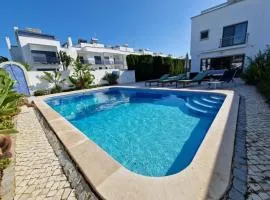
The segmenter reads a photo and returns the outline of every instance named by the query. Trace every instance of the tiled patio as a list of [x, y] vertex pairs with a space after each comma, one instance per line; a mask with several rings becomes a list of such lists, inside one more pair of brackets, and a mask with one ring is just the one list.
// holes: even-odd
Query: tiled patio
[[17, 130], [20, 132], [17, 134], [15, 151], [16, 153], [15, 178], [16, 189], [15, 190], [15, 200], [36, 200], [40, 199], [67, 200], [76, 200], [75, 196], [66, 177], [63, 172], [58, 160], [44, 133], [40, 124], [36, 116], [33, 108], [22, 107], [22, 112], [18, 115], [17, 124]]

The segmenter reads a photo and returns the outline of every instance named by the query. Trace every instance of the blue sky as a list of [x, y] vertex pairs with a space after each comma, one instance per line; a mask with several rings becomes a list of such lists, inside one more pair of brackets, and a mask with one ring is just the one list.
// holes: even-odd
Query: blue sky
[[190, 28], [191, 24], [190, 17], [199, 14], [201, 10], [220, 3], [225, 2], [225, 0], [132, 0], [100, 0], [96, 1], [84, 0], [60, 0], [4, 0], [1, 2], [0, 23], [0, 55], [10, 57], [5, 42], [5, 36], [10, 36], [13, 44], [15, 43], [13, 28], [15, 26], [22, 28], [28, 27], [39, 28], [45, 33], [54, 34], [57, 38], [64, 42], [70, 35], [75, 43], [79, 37], [89, 39], [93, 36], [98, 38], [101, 43], [114, 45], [128, 43], [131, 47], [138, 48], [148, 48], [154, 51], [168, 53], [172, 53], [179, 56], [185, 54], [190, 49]]

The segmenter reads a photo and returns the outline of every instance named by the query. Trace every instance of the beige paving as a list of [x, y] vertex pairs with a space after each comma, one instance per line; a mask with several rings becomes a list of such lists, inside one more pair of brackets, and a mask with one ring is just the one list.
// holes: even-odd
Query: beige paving
[[25, 200], [23, 199], [32, 200], [46, 199], [63, 200], [75, 200], [76, 198], [74, 192], [62, 170], [58, 160], [44, 133], [40, 124], [32, 108], [23, 107], [21, 112], [18, 116], [16, 125], [19, 132], [16, 137], [16, 145], [15, 150], [16, 154], [15, 173], [15, 182], [16, 186], [15, 193], [15, 200]]

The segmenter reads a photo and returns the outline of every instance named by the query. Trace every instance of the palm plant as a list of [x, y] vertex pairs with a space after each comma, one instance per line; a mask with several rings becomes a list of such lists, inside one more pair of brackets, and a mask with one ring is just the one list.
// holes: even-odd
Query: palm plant
[[93, 81], [95, 77], [90, 73], [90, 70], [89, 65], [81, 63], [79, 59], [80, 58], [77, 58], [74, 63], [73, 72], [74, 73], [70, 76], [69, 77], [70, 82], [74, 85], [76, 89], [85, 89], [90, 88]]
[[67, 54], [66, 52], [62, 51], [59, 52], [59, 57], [64, 69], [65, 70], [69, 69], [68, 68], [71, 64], [73, 59], [68, 55]]
[[61, 72], [57, 71], [52, 72], [54, 73], [44, 72], [44, 75], [40, 78], [48, 82], [49, 83], [54, 84], [53, 88], [51, 89], [51, 93], [55, 93], [63, 91], [62, 90], [62, 85], [65, 81], [65, 79], [62, 79], [62, 75]]

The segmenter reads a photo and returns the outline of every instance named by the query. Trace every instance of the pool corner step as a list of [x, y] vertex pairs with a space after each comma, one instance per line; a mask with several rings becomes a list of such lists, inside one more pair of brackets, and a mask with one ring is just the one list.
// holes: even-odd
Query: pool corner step
[[190, 109], [193, 111], [198, 112], [203, 114], [207, 114], [208, 112], [207, 111], [196, 107], [192, 105], [191, 105], [188, 101], [185, 105]]

